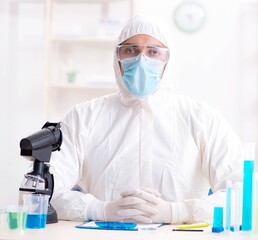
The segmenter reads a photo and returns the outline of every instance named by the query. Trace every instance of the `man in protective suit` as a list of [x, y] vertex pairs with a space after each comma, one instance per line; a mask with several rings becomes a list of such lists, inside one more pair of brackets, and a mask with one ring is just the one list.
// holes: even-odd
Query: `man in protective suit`
[[[128, 21], [122, 30], [118, 39], [114, 57], [114, 70], [119, 91], [75, 106], [62, 120], [61, 129], [63, 133], [63, 143], [61, 151], [53, 153], [51, 163], [55, 181], [55, 188], [52, 203], [57, 212], [60, 219], [77, 220], [132, 221], [146, 223], [180, 223], [206, 221], [211, 222], [215, 202], [223, 203], [225, 195], [226, 180], [236, 181], [240, 179], [242, 166], [241, 162], [242, 146], [237, 136], [219, 113], [212, 108], [201, 102], [172, 93], [165, 85], [162, 77], [169, 60], [170, 49], [161, 26], [144, 17], [137, 16]], [[74, 186], [79, 186], [82, 191], [73, 191]], [[214, 194], [207, 196], [210, 187]]]

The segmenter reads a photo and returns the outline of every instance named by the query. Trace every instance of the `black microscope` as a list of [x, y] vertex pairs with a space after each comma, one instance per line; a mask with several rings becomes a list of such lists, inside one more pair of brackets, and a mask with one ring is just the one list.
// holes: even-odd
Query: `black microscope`
[[50, 166], [49, 164], [52, 152], [58, 150], [59, 152], [62, 141], [62, 133], [60, 129], [61, 126], [60, 123], [52, 123], [48, 122], [44, 124], [41, 130], [25, 138], [20, 141], [20, 148], [21, 150], [20, 155], [26, 157], [29, 161], [34, 161], [33, 166], [33, 170], [24, 175], [24, 179], [18, 191], [39, 194], [45, 194], [50, 195], [48, 210], [47, 219], [47, 223], [54, 223], [58, 222], [57, 214], [53, 207], [51, 206], [50, 202], [54, 189], [54, 179], [53, 174], [51, 174], [49, 170]]

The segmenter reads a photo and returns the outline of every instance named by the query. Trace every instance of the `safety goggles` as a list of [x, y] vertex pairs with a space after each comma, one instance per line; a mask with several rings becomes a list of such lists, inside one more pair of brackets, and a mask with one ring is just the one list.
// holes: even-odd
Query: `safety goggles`
[[144, 55], [156, 60], [162, 61], [163, 62], [167, 62], [169, 58], [169, 49], [165, 47], [162, 47], [154, 45], [136, 44], [121, 44], [123, 45], [118, 45], [116, 50], [117, 54], [117, 58], [120, 62], [121, 61], [128, 58], [136, 57], [141, 54], [145, 54]]

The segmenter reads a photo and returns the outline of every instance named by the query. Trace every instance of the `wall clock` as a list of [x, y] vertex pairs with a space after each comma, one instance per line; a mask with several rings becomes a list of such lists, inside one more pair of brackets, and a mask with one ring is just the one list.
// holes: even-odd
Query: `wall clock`
[[192, 1], [186, 1], [181, 3], [176, 7], [176, 8], [174, 12], [174, 20], [177, 27], [181, 30], [187, 32], [195, 32], [203, 27], [204, 24], [206, 19], [206, 12], [203, 6], [200, 4], [196, 2]]

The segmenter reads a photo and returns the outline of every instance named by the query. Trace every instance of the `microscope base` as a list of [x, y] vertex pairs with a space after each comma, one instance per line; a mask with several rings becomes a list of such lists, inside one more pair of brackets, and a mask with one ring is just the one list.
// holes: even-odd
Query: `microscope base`
[[47, 224], [57, 223], [58, 221], [57, 214], [55, 210], [49, 202], [48, 210], [47, 219]]

